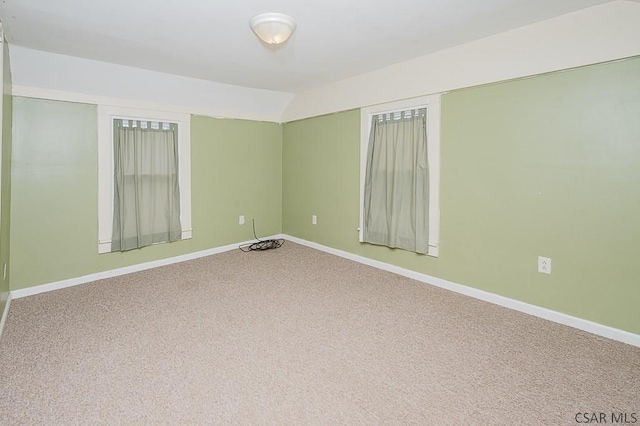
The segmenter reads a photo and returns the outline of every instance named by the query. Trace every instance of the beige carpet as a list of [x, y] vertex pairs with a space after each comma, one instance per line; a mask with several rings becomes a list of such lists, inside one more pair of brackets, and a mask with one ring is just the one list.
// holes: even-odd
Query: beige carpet
[[518, 424], [576, 425], [576, 412], [605, 412], [611, 424], [611, 413], [640, 413], [640, 349], [456, 294], [288, 242], [281, 249], [257, 253], [232, 252], [13, 301], [0, 348], [0, 425], [179, 424], [325, 424], [513, 425]]

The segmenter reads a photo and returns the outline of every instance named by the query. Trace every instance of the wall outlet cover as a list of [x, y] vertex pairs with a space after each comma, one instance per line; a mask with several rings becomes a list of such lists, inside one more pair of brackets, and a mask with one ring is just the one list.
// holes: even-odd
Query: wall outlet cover
[[546, 274], [551, 274], [551, 259], [546, 257], [541, 257], [540, 255], [538, 258], [538, 272]]

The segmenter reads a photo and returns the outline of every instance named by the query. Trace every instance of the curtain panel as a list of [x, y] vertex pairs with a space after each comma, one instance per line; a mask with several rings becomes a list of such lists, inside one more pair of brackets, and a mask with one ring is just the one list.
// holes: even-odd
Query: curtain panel
[[366, 242], [426, 254], [428, 250], [429, 196], [429, 174], [427, 153], [426, 108], [416, 110], [374, 115], [372, 120], [367, 158], [364, 197], [363, 240]]
[[113, 124], [114, 166], [114, 199], [112, 251], [125, 251], [163, 242], [180, 240], [182, 231], [180, 220], [180, 195], [178, 175], [178, 126], [174, 123], [164, 123], [145, 121], [114, 119]]

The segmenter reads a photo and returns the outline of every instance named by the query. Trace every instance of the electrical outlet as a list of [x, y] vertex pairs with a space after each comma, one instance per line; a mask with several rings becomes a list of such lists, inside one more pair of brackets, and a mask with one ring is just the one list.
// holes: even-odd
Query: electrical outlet
[[244, 215], [240, 215], [239, 218], [239, 225], [243, 225], [245, 223], [245, 219]]
[[538, 272], [546, 274], [551, 274], [551, 258], [541, 257], [539, 255], [538, 260]]
[[317, 215], [312, 215], [312, 225], [317, 225]]

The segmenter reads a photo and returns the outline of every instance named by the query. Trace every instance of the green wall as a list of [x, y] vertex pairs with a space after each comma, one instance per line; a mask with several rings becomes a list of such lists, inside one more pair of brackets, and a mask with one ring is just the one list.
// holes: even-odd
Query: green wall
[[[358, 242], [359, 196], [359, 110], [288, 123], [284, 128], [283, 185], [283, 232], [297, 237], [599, 323], [640, 334], [640, 262], [636, 259], [640, 236], [640, 58], [453, 92], [442, 96], [441, 183], [441, 231], [439, 259]], [[552, 275], [537, 274], [538, 255], [552, 258]], [[318, 226], [311, 225], [311, 214], [318, 214]]]
[[[15, 97], [13, 101], [13, 158], [11, 215], [11, 290], [53, 282], [144, 262], [166, 258], [253, 239], [250, 220], [254, 216], [259, 234], [267, 235], [281, 233], [282, 181], [282, 130], [280, 125], [239, 120], [223, 120], [194, 116], [191, 125], [192, 205], [193, 239], [157, 245], [124, 253], [97, 254], [97, 107], [93, 105]], [[244, 226], [238, 225], [238, 217], [242, 213], [249, 219]]]
[[[9, 135], [4, 134], [5, 174], [11, 169], [11, 182], [3, 175], [1, 256], [8, 256], [5, 228], [9, 226], [5, 199], [11, 190], [10, 254], [11, 289], [23, 288], [253, 239], [250, 219], [255, 216], [259, 235], [283, 233], [638, 334], [640, 334], [640, 263], [635, 260], [640, 231], [640, 58], [448, 93], [442, 96], [442, 157], [440, 257], [434, 258], [358, 242], [360, 113], [356, 110], [281, 125], [248, 121], [192, 117], [192, 219], [195, 236], [191, 240], [154, 246], [126, 253], [97, 254], [97, 106], [17, 97], [13, 98], [13, 155]], [[535, 271], [539, 254], [553, 259], [553, 273], [546, 276]], [[244, 226], [236, 224], [240, 213], [248, 219]], [[318, 225], [311, 225], [311, 214], [318, 214]]]
[[[2, 129], [0, 149], [2, 150], [2, 160], [0, 182], [0, 318], [3, 315], [10, 289], [10, 209], [11, 187], [11, 159], [12, 137], [12, 98], [10, 93], [11, 81], [10, 61], [8, 43], [2, 42], [3, 77], [2, 100], [3, 105], [2, 114]], [[7, 274], [3, 278], [3, 265], [7, 264]]]

